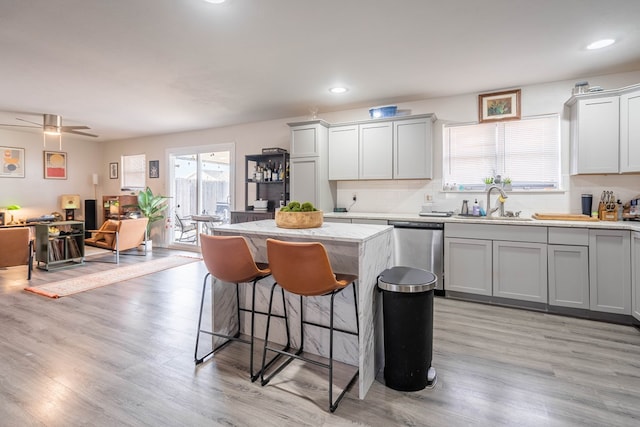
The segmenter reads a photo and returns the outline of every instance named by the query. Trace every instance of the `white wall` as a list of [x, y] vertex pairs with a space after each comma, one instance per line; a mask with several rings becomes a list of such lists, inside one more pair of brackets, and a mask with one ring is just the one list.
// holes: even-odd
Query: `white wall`
[[[88, 138], [76, 138], [62, 135], [62, 151], [67, 153], [67, 180], [51, 179], [44, 179], [44, 156], [43, 137], [41, 131], [19, 131], [0, 129], [0, 146], [25, 148], [25, 178], [0, 178], [0, 210], [10, 205], [16, 204], [22, 207], [16, 218], [25, 218], [36, 217], [54, 212], [64, 213], [60, 206], [60, 194], [79, 194], [82, 200], [94, 198], [94, 189], [92, 183], [92, 174], [100, 172], [102, 165], [100, 144]], [[46, 151], [59, 151], [58, 142], [47, 140]], [[84, 218], [83, 210], [76, 210], [76, 218]]]

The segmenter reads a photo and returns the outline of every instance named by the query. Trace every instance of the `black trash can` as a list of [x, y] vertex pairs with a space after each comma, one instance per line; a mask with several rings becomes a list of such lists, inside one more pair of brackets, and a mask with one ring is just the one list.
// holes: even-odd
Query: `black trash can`
[[384, 375], [386, 386], [401, 391], [417, 391], [436, 384], [436, 371], [431, 367], [433, 339], [433, 299], [437, 278], [433, 273], [417, 268], [397, 266], [383, 271], [378, 278], [378, 287], [383, 295], [384, 344], [385, 360]]

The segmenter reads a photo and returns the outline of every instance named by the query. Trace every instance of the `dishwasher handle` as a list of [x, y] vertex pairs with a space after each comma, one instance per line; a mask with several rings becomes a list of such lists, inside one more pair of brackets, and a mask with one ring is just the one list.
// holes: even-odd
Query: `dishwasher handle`
[[388, 224], [397, 228], [420, 229], [444, 230], [444, 223], [425, 222], [411, 221], [389, 221]]

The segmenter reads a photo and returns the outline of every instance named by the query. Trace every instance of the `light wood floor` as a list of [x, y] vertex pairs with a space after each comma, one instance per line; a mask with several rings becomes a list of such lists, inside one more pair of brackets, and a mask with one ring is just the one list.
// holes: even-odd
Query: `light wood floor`
[[[393, 391], [377, 381], [362, 402], [351, 390], [334, 415], [326, 411], [326, 382], [323, 370], [292, 365], [265, 387], [249, 381], [246, 374], [248, 346], [234, 344], [197, 368], [193, 364], [193, 350], [202, 277], [205, 272], [203, 264], [198, 262], [56, 300], [21, 291], [26, 283], [23, 266], [0, 271], [0, 426], [339, 426], [504, 426], [640, 426], [640, 331], [631, 327], [439, 298], [435, 300], [434, 352], [433, 365], [438, 371], [438, 382], [434, 389], [409, 393]], [[55, 272], [35, 271], [32, 285], [115, 266], [111, 264], [90, 263], [82, 267]], [[154, 248], [153, 257], [166, 256], [169, 251]], [[141, 261], [136, 257], [123, 257], [123, 265]]]

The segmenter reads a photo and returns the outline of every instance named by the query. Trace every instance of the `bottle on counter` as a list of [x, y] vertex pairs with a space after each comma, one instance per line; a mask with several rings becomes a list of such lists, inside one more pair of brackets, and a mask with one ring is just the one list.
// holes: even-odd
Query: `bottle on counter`
[[461, 215], [469, 215], [468, 200], [463, 200], [463, 202], [461, 210]]
[[478, 203], [477, 199], [475, 199], [472, 209], [472, 215], [475, 216], [480, 216], [480, 207]]

